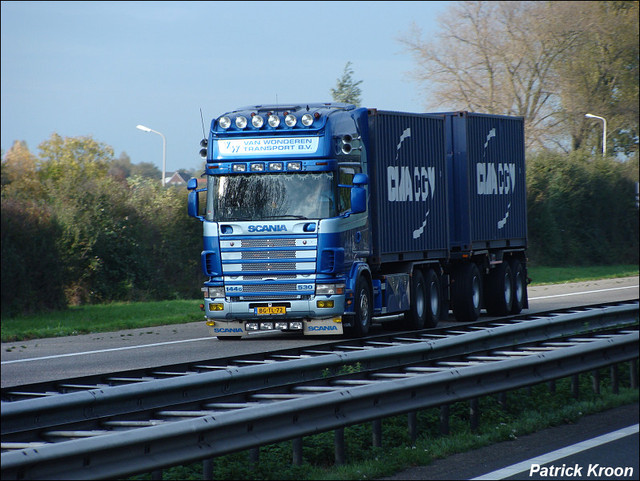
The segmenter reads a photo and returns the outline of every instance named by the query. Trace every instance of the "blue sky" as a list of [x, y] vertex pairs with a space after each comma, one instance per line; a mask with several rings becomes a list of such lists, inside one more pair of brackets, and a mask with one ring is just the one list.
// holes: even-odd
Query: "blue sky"
[[198, 154], [202, 131], [200, 108], [208, 128], [211, 119], [236, 108], [253, 104], [331, 101], [330, 89], [335, 87], [347, 61], [351, 61], [355, 80], [362, 80], [362, 106], [397, 111], [423, 111], [425, 102], [418, 84], [408, 76], [416, 63], [398, 40], [414, 21], [428, 37], [437, 33], [437, 18], [456, 2], [361, 2], [241, 2], [27, 2], [1, 2], [1, 147], [5, 153], [17, 139], [26, 141], [32, 153], [55, 132], [64, 137], [89, 136], [114, 148], [115, 157], [126, 151], [133, 163], [151, 162], [162, 168], [162, 138], [135, 128], [140, 123], [164, 134], [167, 140], [167, 171], [198, 168], [203, 164]]

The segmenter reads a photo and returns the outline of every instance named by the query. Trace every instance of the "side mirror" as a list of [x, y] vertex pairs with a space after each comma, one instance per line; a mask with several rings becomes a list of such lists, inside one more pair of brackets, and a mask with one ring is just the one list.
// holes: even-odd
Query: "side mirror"
[[362, 173], [354, 174], [353, 181], [353, 186], [351, 189], [351, 213], [356, 214], [366, 212], [366, 191], [363, 186], [368, 184], [368, 176]]
[[188, 215], [198, 219], [203, 220], [203, 217], [199, 215], [199, 195], [197, 189], [197, 178], [192, 178], [187, 182], [188, 196], [188, 203], [187, 201]]

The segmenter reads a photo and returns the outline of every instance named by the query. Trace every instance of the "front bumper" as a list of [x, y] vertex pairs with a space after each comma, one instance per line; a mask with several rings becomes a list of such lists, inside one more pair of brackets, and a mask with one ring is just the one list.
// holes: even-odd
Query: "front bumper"
[[[281, 301], [275, 300], [264, 301], [256, 300], [229, 301], [228, 298], [204, 299], [204, 307], [207, 323], [212, 336], [242, 336], [255, 331], [279, 330], [284, 331], [301, 331], [306, 335], [343, 334], [342, 317], [344, 313], [345, 295], [332, 295], [330, 296], [312, 296], [307, 299], [285, 300]], [[279, 313], [258, 314], [265, 311], [265, 307], [279, 307]], [[333, 307], [318, 307], [319, 301], [326, 305], [328, 301], [333, 301]]]

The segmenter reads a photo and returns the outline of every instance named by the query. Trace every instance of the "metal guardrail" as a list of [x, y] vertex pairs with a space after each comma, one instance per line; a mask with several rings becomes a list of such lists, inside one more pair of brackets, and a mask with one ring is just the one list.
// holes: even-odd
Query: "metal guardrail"
[[317, 379], [326, 376], [327, 370], [336, 370], [345, 365], [358, 364], [363, 371], [388, 368], [481, 350], [488, 350], [561, 336], [595, 331], [621, 325], [637, 323], [639, 302], [632, 302], [616, 306], [550, 316], [540, 316], [518, 323], [481, 328], [473, 332], [432, 340], [409, 339], [409, 343], [383, 346], [375, 348], [348, 348], [340, 352], [313, 351], [313, 357], [240, 367], [230, 367], [220, 370], [145, 382], [108, 387], [20, 401], [2, 403], [1, 428], [2, 435], [76, 422], [160, 408], [170, 405], [194, 402], [214, 397], [250, 391], [271, 386]]
[[2, 454], [2, 479], [97, 479], [128, 475], [196, 461], [228, 453], [412, 411], [518, 388], [638, 358], [638, 331], [548, 352], [539, 352], [526, 356], [429, 374], [410, 375], [405, 378], [372, 383], [275, 403], [272, 407], [257, 407], [106, 435], [98, 437], [42, 446]]

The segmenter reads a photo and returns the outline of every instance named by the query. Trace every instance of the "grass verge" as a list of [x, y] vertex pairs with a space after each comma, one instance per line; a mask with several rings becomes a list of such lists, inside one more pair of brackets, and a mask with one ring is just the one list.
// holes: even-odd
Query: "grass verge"
[[[2, 317], [1, 338], [2, 342], [13, 342], [39, 338], [54, 337], [101, 332], [109, 332], [121, 330], [200, 321], [204, 318], [199, 306], [201, 299], [135, 303], [114, 303], [73, 307], [66, 310], [9, 318]], [[597, 279], [636, 276], [640, 273], [636, 265], [616, 265], [614, 266], [567, 267], [554, 267], [538, 266], [529, 268], [529, 276], [532, 280], [532, 285], [540, 284], [573, 282]]]

